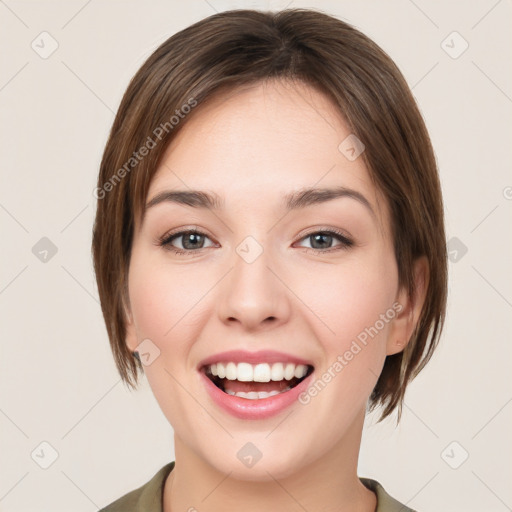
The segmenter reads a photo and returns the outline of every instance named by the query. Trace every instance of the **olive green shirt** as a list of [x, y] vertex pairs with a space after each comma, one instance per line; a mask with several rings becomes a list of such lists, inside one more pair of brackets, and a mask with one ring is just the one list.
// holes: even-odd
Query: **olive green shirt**
[[[167, 477], [174, 467], [174, 460], [163, 467], [145, 484], [121, 497], [106, 507], [98, 512], [163, 512], [163, 496], [164, 484]], [[413, 512], [415, 511], [400, 503], [390, 496], [378, 482], [374, 480], [366, 478], [360, 478], [361, 482], [369, 489], [375, 493], [377, 498], [377, 504], [375, 512]]]

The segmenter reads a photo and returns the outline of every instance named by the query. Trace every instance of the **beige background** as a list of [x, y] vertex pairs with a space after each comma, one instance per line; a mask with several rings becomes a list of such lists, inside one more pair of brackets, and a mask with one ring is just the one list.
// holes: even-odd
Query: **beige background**
[[[94, 511], [147, 481], [164, 464], [173, 459], [172, 432], [145, 380], [138, 393], [127, 392], [116, 373], [99, 307], [90, 254], [91, 230], [96, 199], [92, 195], [103, 147], [119, 101], [132, 75], [156, 46], [173, 33], [217, 11], [239, 7], [315, 7], [346, 20], [370, 36], [391, 55], [405, 75], [425, 117], [438, 157], [446, 205], [447, 231], [451, 251], [448, 320], [437, 356], [409, 389], [402, 424], [396, 430], [392, 420], [378, 425], [369, 417], [362, 445], [359, 475], [378, 479], [393, 496], [421, 512], [512, 510], [511, 455], [512, 384], [510, 379], [512, 288], [510, 265], [512, 254], [511, 232], [512, 190], [510, 159], [512, 104], [512, 6], [510, 0], [453, 1], [399, 0], [390, 1], [240, 2], [193, 0], [188, 2], [71, 0], [22, 1], [0, 0], [0, 62], [1, 160], [0, 219], [2, 232], [0, 276], [1, 350], [0, 365], [0, 511]], [[58, 250], [41, 261], [48, 244], [46, 236]], [[451, 58], [464, 48], [465, 40], [470, 46], [457, 58]]]

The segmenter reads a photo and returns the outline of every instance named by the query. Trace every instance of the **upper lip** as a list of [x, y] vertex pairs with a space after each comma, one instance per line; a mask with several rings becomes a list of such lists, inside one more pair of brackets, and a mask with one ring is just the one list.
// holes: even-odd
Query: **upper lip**
[[300, 357], [282, 352], [271, 350], [262, 350], [254, 352], [250, 352], [242, 350], [232, 350], [215, 354], [208, 357], [201, 361], [198, 365], [199, 370], [212, 364], [226, 362], [246, 362], [251, 364], [266, 363], [278, 363], [276, 362], [300, 364], [309, 366], [313, 366], [310, 362]]

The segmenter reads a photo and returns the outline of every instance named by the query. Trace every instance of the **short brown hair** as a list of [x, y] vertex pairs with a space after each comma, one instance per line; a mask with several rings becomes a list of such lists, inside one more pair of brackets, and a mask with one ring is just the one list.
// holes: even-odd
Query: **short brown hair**
[[426, 256], [429, 267], [429, 281], [424, 304], [416, 327], [406, 348], [401, 352], [387, 357], [381, 374], [370, 398], [370, 409], [383, 405], [382, 420], [398, 407], [399, 418], [406, 387], [431, 358], [443, 328], [447, 293], [447, 263], [442, 196], [435, 157], [424, 122], [404, 77], [391, 59], [378, 45], [352, 26], [322, 12], [304, 9], [290, 9], [274, 13], [249, 10], [234, 10], [215, 14], [194, 24], [170, 37], [151, 55], [132, 79], [122, 99], [103, 154], [96, 192], [98, 202], [93, 234], [93, 260], [102, 309], [116, 365], [125, 384], [135, 389], [142, 366], [126, 346], [125, 305], [127, 301], [127, 280], [135, 218], [142, 215], [150, 182], [169, 143], [204, 102], [215, 94], [272, 79], [302, 82], [316, 88], [332, 100], [351, 130], [366, 146], [362, 156], [375, 185], [384, 195], [390, 206], [392, 234], [400, 284], [413, 297], [415, 292], [413, 266], [416, 257]]

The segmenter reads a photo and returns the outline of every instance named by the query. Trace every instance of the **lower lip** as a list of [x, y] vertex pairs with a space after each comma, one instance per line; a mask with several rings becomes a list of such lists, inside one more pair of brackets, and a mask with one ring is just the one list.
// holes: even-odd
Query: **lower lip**
[[307, 389], [311, 380], [313, 373], [290, 390], [264, 399], [247, 399], [227, 394], [220, 389], [201, 371], [200, 373], [206, 385], [207, 391], [212, 399], [217, 405], [237, 418], [248, 420], [265, 419], [278, 414], [283, 411], [293, 403], [298, 400], [299, 395]]

